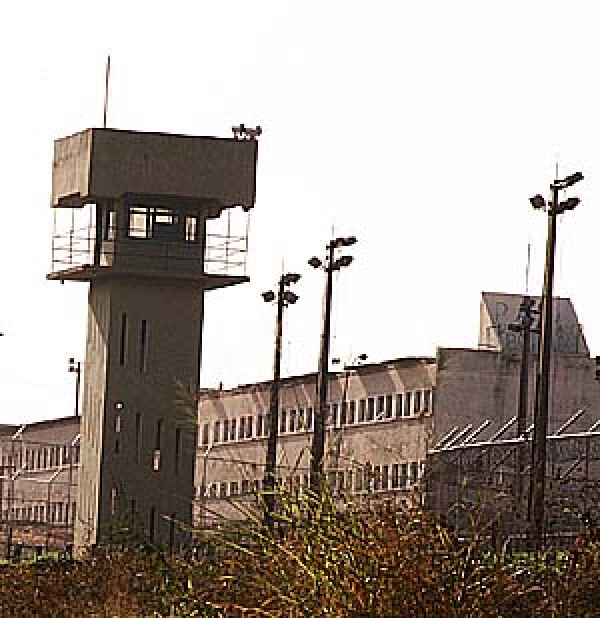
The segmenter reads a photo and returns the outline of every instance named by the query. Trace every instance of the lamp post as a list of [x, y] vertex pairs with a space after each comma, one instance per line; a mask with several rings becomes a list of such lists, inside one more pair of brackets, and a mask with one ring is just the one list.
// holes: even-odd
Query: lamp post
[[549, 398], [549, 380], [551, 353], [553, 317], [553, 285], [556, 238], [556, 216], [568, 210], [573, 210], [580, 202], [580, 198], [572, 197], [559, 203], [559, 191], [564, 190], [583, 179], [582, 172], [577, 172], [562, 179], [556, 179], [550, 186], [552, 194], [551, 202], [547, 203], [539, 193], [529, 200], [534, 209], [547, 211], [548, 218], [545, 268], [541, 312], [541, 328], [539, 352], [539, 360], [536, 372], [536, 393], [532, 458], [529, 501], [530, 511], [529, 515], [533, 546], [536, 550], [541, 548], [544, 531], [546, 456]]
[[283, 308], [297, 302], [298, 296], [286, 287], [299, 281], [300, 275], [296, 273], [287, 273], [280, 276], [276, 293], [270, 290], [262, 294], [263, 300], [269, 303], [276, 300], [277, 306], [275, 336], [273, 379], [271, 383], [270, 392], [268, 434], [264, 485], [265, 524], [271, 532], [274, 528], [275, 494], [277, 446], [279, 416], [279, 398], [281, 363], [281, 349], [283, 325]]
[[325, 439], [326, 410], [331, 322], [331, 311], [333, 272], [350, 265], [354, 258], [348, 254], [335, 258], [336, 249], [354, 245], [357, 240], [354, 236], [333, 238], [326, 246], [327, 254], [324, 263], [317, 257], [312, 257], [308, 263], [315, 269], [322, 268], [326, 273], [325, 282], [323, 317], [320, 347], [319, 365], [317, 379], [317, 405], [315, 406], [314, 429], [311, 453], [310, 486], [313, 492], [320, 491], [323, 481], [323, 466]]
[[80, 388], [81, 366], [81, 362], [79, 361], [76, 362], [74, 358], [70, 357], [68, 363], [68, 372], [76, 374], [75, 387], [75, 416], [78, 417], [79, 415], [79, 398]]

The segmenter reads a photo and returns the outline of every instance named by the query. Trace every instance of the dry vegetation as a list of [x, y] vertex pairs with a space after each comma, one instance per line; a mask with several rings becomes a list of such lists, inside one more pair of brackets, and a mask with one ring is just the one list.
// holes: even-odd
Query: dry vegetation
[[142, 545], [97, 550], [82, 561], [42, 561], [20, 565], [5, 565], [0, 571], [0, 616], [226, 616], [331, 617], [506, 616], [600, 616], [600, 546], [591, 534], [579, 540], [573, 551], [532, 557], [523, 555], [508, 557], [489, 552], [483, 539], [476, 534], [461, 544], [431, 517], [416, 509], [399, 514], [385, 505], [373, 505], [370, 510], [356, 509], [349, 505], [339, 511], [328, 498], [319, 502], [305, 498], [300, 502], [287, 496], [281, 517], [287, 531], [274, 538], [265, 533], [258, 520], [251, 517], [246, 523], [204, 534], [206, 555], [192, 562], [167, 556]]

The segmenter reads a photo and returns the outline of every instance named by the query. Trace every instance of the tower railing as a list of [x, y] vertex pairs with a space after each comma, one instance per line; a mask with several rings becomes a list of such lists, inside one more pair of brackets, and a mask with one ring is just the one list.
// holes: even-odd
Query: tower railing
[[94, 264], [95, 230], [93, 226], [85, 226], [65, 231], [54, 230], [52, 241], [52, 272], [70, 269], [97, 266], [113, 266], [116, 258], [126, 260], [143, 259], [144, 264], [153, 271], [174, 272], [182, 271], [188, 273], [245, 276], [248, 240], [246, 234], [220, 233], [207, 233], [203, 256], [199, 257], [194, 246], [178, 241], [166, 241], [154, 239], [144, 239], [128, 238], [115, 241], [102, 241], [99, 264]]

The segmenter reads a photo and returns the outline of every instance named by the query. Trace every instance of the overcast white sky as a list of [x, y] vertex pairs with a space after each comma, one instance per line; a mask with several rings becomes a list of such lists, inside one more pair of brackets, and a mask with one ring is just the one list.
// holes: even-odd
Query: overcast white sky
[[248, 285], [209, 293], [205, 321], [204, 386], [267, 380], [272, 370], [274, 307], [264, 304], [259, 293], [274, 285], [283, 265], [304, 275], [295, 290], [302, 298], [286, 314], [284, 368], [286, 374], [316, 370], [323, 278], [305, 263], [314, 253], [321, 255], [331, 233], [358, 236], [354, 263], [340, 274], [335, 286], [333, 356], [367, 353], [373, 361], [408, 355], [434, 355], [436, 346], [476, 346], [480, 291], [524, 292], [527, 243], [532, 242], [531, 293], [541, 291], [546, 216], [531, 209], [527, 198], [538, 192], [546, 194], [558, 160], [561, 175], [580, 170], [587, 176], [576, 188], [583, 203], [560, 222], [555, 292], [572, 297], [593, 355], [600, 352], [596, 258], [600, 188], [598, 118], [600, 108], [598, 15], [592, 2], [512, 1], [332, 2], [65, 2], [11, 3], [3, 9], [0, 24], [1, 107], [0, 160], [2, 194], [0, 331], [0, 422], [21, 422], [71, 414], [73, 406], [73, 376], [67, 373], [68, 356], [84, 357], [87, 285], [45, 281], [50, 266], [51, 214], [49, 203], [53, 139], [101, 124], [105, 57], [112, 54], [109, 127], [227, 136], [233, 123], [261, 124], [256, 207], [252, 215]]

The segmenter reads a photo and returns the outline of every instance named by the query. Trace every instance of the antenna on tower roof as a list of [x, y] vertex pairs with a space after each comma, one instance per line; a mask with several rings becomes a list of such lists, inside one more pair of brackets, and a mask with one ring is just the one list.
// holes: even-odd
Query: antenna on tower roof
[[527, 258], [525, 274], [525, 281], [526, 295], [529, 296], [529, 277], [530, 273], [531, 251], [531, 242], [528, 242], [527, 247]]
[[106, 128], [107, 124], [107, 116], [108, 106], [109, 90], [110, 68], [110, 53], [107, 57], [105, 73], [105, 94], [104, 98], [103, 119], [103, 128]]

